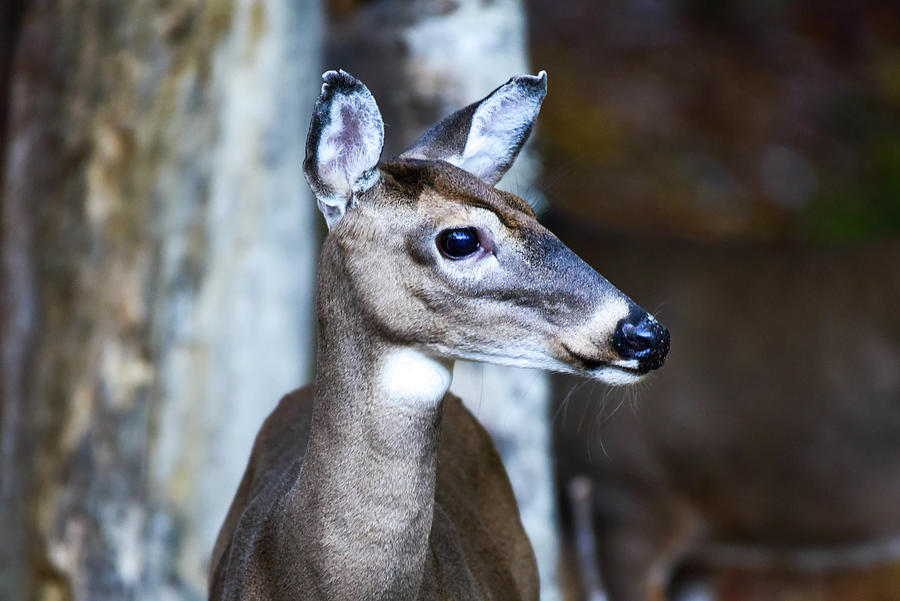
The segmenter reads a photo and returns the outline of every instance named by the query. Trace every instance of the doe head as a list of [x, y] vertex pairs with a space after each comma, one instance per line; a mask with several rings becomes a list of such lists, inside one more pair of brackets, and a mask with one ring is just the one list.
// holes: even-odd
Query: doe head
[[331, 299], [353, 307], [364, 316], [366, 325], [393, 343], [409, 346], [436, 357], [466, 359], [581, 374], [613, 384], [630, 384], [663, 364], [669, 347], [669, 334], [663, 326], [591, 268], [540, 223], [526, 201], [494, 187], [513, 162], [531, 132], [547, 89], [546, 74], [515, 76], [484, 98], [440, 120], [394, 160], [380, 162], [385, 128], [374, 98], [361, 82], [341, 70], [324, 73], [324, 83], [311, 120], [304, 171], [330, 230], [322, 251], [333, 262], [321, 277], [347, 279], [341, 293], [352, 298]]

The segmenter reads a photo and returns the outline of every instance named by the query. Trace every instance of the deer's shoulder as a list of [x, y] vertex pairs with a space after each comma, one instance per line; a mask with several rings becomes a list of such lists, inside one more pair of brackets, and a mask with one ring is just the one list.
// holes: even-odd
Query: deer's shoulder
[[285, 395], [265, 420], [255, 440], [249, 461], [245, 478], [249, 477], [248, 492], [251, 498], [266, 484], [271, 476], [286, 473], [289, 466], [304, 455], [309, 437], [315, 393], [312, 384], [293, 391]]
[[434, 516], [430, 544], [433, 558], [436, 547], [445, 551], [455, 547], [458, 561], [446, 561], [441, 565], [430, 565], [426, 572], [422, 590], [432, 592], [423, 598], [467, 598], [467, 587], [480, 591], [491, 591], [493, 598], [512, 599], [538, 599], [539, 586], [535, 558], [520, 519], [515, 498], [503, 464], [489, 434], [457, 397], [449, 393], [445, 396], [437, 467]]
[[261, 495], [275, 499], [277, 481], [290, 471], [290, 464], [302, 458], [308, 441], [314, 400], [314, 387], [309, 385], [293, 391], [284, 396], [265, 420], [256, 437], [247, 466], [214, 547], [210, 565], [212, 575], [226, 566], [222, 560], [229, 551], [233, 535], [246, 509], [256, 497]]

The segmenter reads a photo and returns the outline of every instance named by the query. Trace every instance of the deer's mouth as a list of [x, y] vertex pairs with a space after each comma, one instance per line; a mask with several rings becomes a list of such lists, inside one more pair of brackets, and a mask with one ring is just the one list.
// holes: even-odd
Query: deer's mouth
[[609, 363], [605, 363], [600, 367], [598, 367], [588, 372], [591, 377], [612, 386], [624, 386], [634, 384], [640, 381], [646, 376], [648, 372], [637, 368]]
[[611, 384], [627, 384], [636, 382], [645, 376], [649, 370], [643, 368], [638, 361], [634, 360], [611, 361], [595, 357], [590, 357], [574, 351], [564, 344], [563, 347], [568, 355], [569, 359], [568, 363], [580, 371], [595, 378]]

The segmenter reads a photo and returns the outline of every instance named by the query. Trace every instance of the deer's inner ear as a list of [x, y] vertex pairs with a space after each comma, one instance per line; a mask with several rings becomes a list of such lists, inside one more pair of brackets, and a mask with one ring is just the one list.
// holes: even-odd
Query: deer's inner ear
[[372, 187], [378, 179], [377, 165], [383, 148], [384, 126], [380, 112], [370, 92], [362, 83], [343, 71], [328, 71], [323, 75], [324, 83], [314, 111], [307, 140], [304, 174], [317, 199], [317, 203], [330, 228], [341, 219], [351, 204], [354, 196]]
[[423, 134], [414, 144], [401, 154], [400, 158], [411, 158], [443, 160], [466, 170], [491, 185], [496, 184], [510, 167], [530, 134], [547, 90], [546, 73], [542, 71], [537, 76], [523, 75], [513, 78], [486, 97], [446, 117]]

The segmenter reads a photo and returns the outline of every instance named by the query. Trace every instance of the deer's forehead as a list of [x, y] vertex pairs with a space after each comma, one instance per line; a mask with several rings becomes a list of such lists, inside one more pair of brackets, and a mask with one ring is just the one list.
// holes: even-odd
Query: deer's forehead
[[512, 215], [507, 215], [503, 208], [490, 203], [466, 196], [449, 196], [431, 188], [424, 188], [414, 202], [414, 207], [417, 214], [427, 220], [446, 225], [450, 222], [456, 222], [455, 225], [489, 225], [493, 227], [500, 224], [506, 224], [514, 219]]
[[385, 170], [390, 176], [390, 187], [396, 202], [413, 203], [418, 213], [437, 215], [470, 215], [479, 211], [490, 211], [506, 226], [513, 229], [530, 229], [538, 225], [532, 209], [525, 201], [509, 193], [499, 190], [482, 182], [473, 176], [451, 165], [437, 161], [406, 161], [386, 166]]

